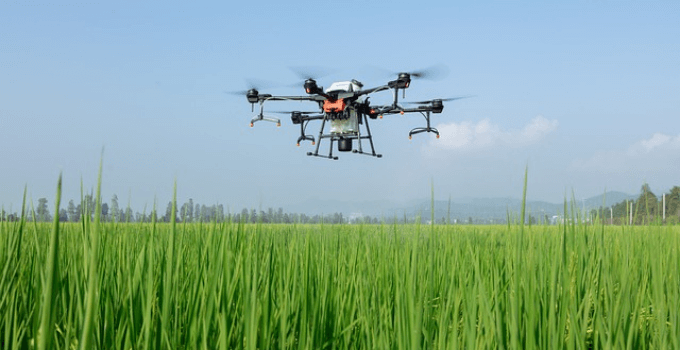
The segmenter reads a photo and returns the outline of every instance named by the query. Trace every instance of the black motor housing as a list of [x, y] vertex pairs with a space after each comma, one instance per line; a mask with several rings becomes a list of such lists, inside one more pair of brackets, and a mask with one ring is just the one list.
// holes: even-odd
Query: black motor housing
[[338, 140], [338, 151], [343, 152], [348, 152], [352, 150], [352, 139], [351, 139], [342, 138]]

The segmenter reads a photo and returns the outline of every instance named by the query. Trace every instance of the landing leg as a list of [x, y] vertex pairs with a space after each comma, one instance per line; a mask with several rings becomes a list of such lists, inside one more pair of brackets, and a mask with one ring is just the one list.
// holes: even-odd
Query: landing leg
[[322, 138], [324, 129], [325, 128], [326, 118], [323, 118], [322, 123], [319, 134], [318, 139], [314, 153], [308, 152], [308, 155], [311, 155], [318, 156], [318, 153]]
[[301, 135], [297, 140], [297, 146], [300, 146], [300, 142], [306, 140], [308, 140], [312, 142], [312, 145], [315, 145], [315, 140], [313, 136], [305, 134], [305, 127], [307, 122], [303, 123], [301, 123]]
[[[333, 137], [328, 135], [324, 136], [323, 133], [325, 127], [326, 119], [327, 118], [323, 118], [321, 127], [318, 138], [318, 142], [316, 143], [316, 147], [314, 152], [308, 152], [307, 154], [308, 156], [312, 156], [331, 159], [333, 160], [337, 160], [339, 158], [333, 156], [332, 153], [333, 141]], [[330, 152], [328, 156], [322, 155], [319, 154], [319, 150], [321, 142], [321, 141], [324, 137], [329, 138], [330, 138]]]
[[431, 127], [430, 118], [430, 113], [429, 111], [425, 114], [423, 114], [426, 120], [426, 127], [421, 127], [412, 129], [409, 133], [409, 139], [411, 139], [412, 135], [424, 132], [431, 132], [435, 133], [437, 138], [441, 137], [440, 136], [439, 133], [437, 129]]
[[260, 121], [265, 121], [272, 122], [276, 123], [277, 127], [281, 125], [280, 119], [277, 118], [265, 117], [262, 115], [258, 115], [251, 119], [250, 126], [253, 127], [255, 122]]
[[[367, 131], [367, 136], [363, 136], [358, 135], [359, 143], [359, 150], [354, 150], [353, 153], [363, 154], [380, 158], [382, 157], [382, 154], [377, 154], [375, 151], [374, 145], [372, 140], [372, 136], [369, 125], [368, 121], [368, 117], [364, 115], [364, 121]], [[369, 141], [371, 148], [372, 152], [370, 153], [363, 152], [362, 148], [361, 147], [361, 138], [367, 138]]]

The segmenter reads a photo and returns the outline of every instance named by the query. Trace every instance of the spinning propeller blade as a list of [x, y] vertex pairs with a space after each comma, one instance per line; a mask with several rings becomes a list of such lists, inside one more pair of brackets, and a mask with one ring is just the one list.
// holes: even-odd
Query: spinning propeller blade
[[423, 79], [430, 80], [439, 80], [444, 78], [448, 75], [449, 71], [446, 65], [441, 64], [437, 64], [424, 69], [415, 70], [411, 71], [396, 71], [388, 70], [383, 68], [372, 66], [368, 67], [369, 70], [384, 72], [378, 74], [388, 77], [393, 77], [398, 75], [401, 73], [405, 73], [409, 74], [411, 78]]
[[472, 95], [467, 95], [469, 96], [464, 96], [449, 98], [438, 99], [434, 99], [422, 101], [416, 101], [404, 102], [402, 103], [409, 104], [430, 104], [434, 102], [435, 101], [439, 101], [443, 102], [447, 101], [451, 101], [468, 98], [471, 97], [475, 97]]
[[335, 71], [330, 69], [316, 66], [296, 66], [292, 67], [288, 67], [298, 76], [298, 78], [302, 80], [313, 79], [315, 80], [329, 75], [335, 73]]
[[449, 70], [446, 66], [442, 64], [438, 64], [424, 69], [408, 72], [412, 78], [415, 78], [431, 80], [439, 80], [445, 78], [448, 74]]
[[254, 89], [257, 90], [275, 88], [278, 84], [268, 81], [256, 79], [246, 79], [246, 84], [248, 88], [244, 90], [230, 91], [225, 91], [225, 93], [233, 95], [246, 95], [250, 90]]

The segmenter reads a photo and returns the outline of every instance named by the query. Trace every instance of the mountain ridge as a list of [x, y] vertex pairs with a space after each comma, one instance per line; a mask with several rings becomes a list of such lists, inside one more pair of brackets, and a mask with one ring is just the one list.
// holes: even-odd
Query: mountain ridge
[[[312, 198], [283, 208], [288, 212], [297, 212], [309, 215], [341, 213], [346, 217], [353, 217], [368, 216], [388, 219], [392, 217], [401, 218], [405, 217], [412, 218], [418, 216], [425, 218], [431, 218], [430, 208], [432, 200], [424, 199], [407, 201], [385, 200], [359, 201], [346, 201], [334, 199], [326, 199]], [[481, 219], [488, 220], [507, 218], [508, 213], [519, 213], [521, 209], [521, 199], [509, 197], [499, 197], [495, 198], [465, 198], [451, 199], [450, 208], [448, 200], [435, 199], [434, 203], [436, 220], [448, 219], [455, 220]], [[633, 199], [637, 196], [617, 191], [609, 191], [604, 194], [579, 200], [567, 200], [568, 209], [573, 205], [577, 210], [589, 210], [598, 208], [602, 206], [607, 207], [628, 199]], [[537, 212], [548, 216], [559, 215], [564, 212], [564, 202], [558, 203], [536, 200], [527, 200], [526, 206], [528, 215], [537, 216]]]

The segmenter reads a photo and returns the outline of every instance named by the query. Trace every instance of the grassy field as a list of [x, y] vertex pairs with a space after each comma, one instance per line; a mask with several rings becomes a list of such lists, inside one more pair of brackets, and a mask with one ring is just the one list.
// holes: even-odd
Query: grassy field
[[79, 223], [0, 222], [0, 349], [109, 349], [266, 349], [270, 348], [333, 349], [505, 348], [509, 349], [680, 348], [680, 228], [676, 226], [535, 226], [325, 225], [276, 225], [225, 223], [98, 223], [97, 218]]

